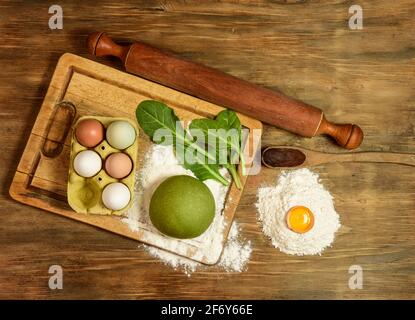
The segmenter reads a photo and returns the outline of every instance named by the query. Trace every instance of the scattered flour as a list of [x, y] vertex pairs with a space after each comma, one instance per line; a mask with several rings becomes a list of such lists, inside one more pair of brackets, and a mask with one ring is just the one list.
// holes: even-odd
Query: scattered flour
[[[246, 265], [249, 260], [252, 250], [250, 241], [242, 241], [239, 234], [239, 228], [236, 222], [234, 221], [231, 227], [227, 241], [217, 266], [228, 272], [242, 272], [246, 269]], [[202, 268], [206, 268], [206, 266], [193, 260], [183, 257], [155, 247], [153, 246], [143, 245], [146, 251], [150, 253], [154, 257], [161, 259], [165, 264], [171, 266], [172, 268], [182, 270], [185, 274], [189, 276], [198, 269]]]
[[[211, 191], [216, 203], [216, 211], [214, 220], [208, 230], [200, 236], [194, 239], [184, 240], [179, 240], [161, 235], [152, 225], [149, 216], [149, 205], [153, 192], [162, 181], [171, 176], [184, 174], [194, 176], [192, 172], [182, 167], [178, 162], [171, 146], [153, 145], [146, 156], [142, 167], [137, 173], [134, 204], [127, 212], [127, 216], [123, 221], [128, 224], [131, 230], [136, 231], [146, 229], [148, 235], [146, 240], [155, 246], [143, 245], [144, 249], [153, 256], [158, 258], [171, 267], [182, 270], [188, 275], [203, 265], [197, 262], [171, 252], [185, 254], [187, 249], [185, 243], [197, 245], [202, 255], [220, 258], [218, 265], [226, 271], [240, 272], [244, 270], [252, 251], [250, 242], [242, 241], [239, 236], [239, 231], [236, 221], [232, 224], [228, 238], [224, 248], [222, 246], [223, 231], [226, 226], [222, 213], [228, 188], [213, 180], [208, 180], [204, 182]], [[224, 169], [221, 174], [227, 174]], [[161, 247], [167, 250], [156, 248]]]
[[218, 265], [224, 269], [229, 272], [231, 271], [240, 272], [244, 271], [246, 264], [249, 260], [252, 250], [250, 241], [244, 242], [240, 239], [239, 232], [239, 228], [236, 222], [233, 222], [230, 231], [228, 238], [228, 241], [224, 249], [220, 259]]
[[[259, 188], [257, 196], [258, 198], [256, 205], [258, 212], [258, 218], [262, 223], [263, 231], [271, 240], [273, 245], [283, 252], [288, 254], [299, 255], [311, 255], [320, 254], [327, 247], [331, 246], [334, 239], [334, 234], [340, 228], [339, 216], [336, 212], [333, 203], [332, 197], [322, 184], [319, 183], [318, 175], [307, 169], [300, 169], [292, 171], [285, 171], [281, 173], [275, 186], [263, 187]], [[288, 228], [286, 224], [286, 214], [290, 208], [300, 205], [307, 207], [313, 212], [315, 221], [312, 229], [306, 233], [302, 234], [295, 233]]]
[[[241, 272], [245, 270], [252, 251], [251, 243], [241, 238], [238, 225], [235, 221], [231, 227], [227, 241], [223, 249], [222, 242], [223, 230], [227, 227], [222, 214], [228, 189], [216, 181], [210, 180], [204, 181], [214, 196], [216, 207], [216, 211], [214, 221], [207, 231], [198, 238], [186, 240], [178, 240], [161, 235], [152, 225], [148, 213], [148, 208], [152, 193], [163, 180], [170, 176], [184, 174], [193, 176], [192, 172], [182, 167], [178, 162], [171, 146], [153, 145], [146, 156], [143, 166], [137, 173], [134, 204], [127, 212], [127, 216], [123, 221], [134, 231], [146, 229], [148, 233], [147, 241], [155, 246], [141, 245], [150, 255], [159, 259], [168, 266], [182, 271], [189, 276], [197, 270], [207, 266], [174, 253], [185, 254], [188, 246], [183, 244], [190, 244], [197, 245], [200, 249], [200, 255], [215, 257], [220, 257], [217, 267], [228, 272]], [[284, 253], [296, 255], [308, 255], [321, 254], [325, 248], [331, 246], [336, 232], [340, 226], [339, 217], [334, 208], [332, 196], [319, 181], [318, 175], [307, 169], [282, 172], [275, 186], [262, 187], [258, 189], [256, 206], [258, 211], [258, 218], [262, 223], [263, 232], [271, 239], [273, 245]], [[304, 234], [298, 234], [290, 230], [286, 224], [286, 213], [290, 208], [299, 205], [305, 206], [314, 213], [314, 227], [308, 232]], [[225, 174], [225, 170], [220, 173]]]

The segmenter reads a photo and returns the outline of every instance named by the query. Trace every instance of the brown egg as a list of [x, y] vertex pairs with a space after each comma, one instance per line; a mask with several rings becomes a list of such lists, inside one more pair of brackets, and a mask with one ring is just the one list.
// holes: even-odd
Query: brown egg
[[105, 170], [107, 174], [114, 178], [119, 179], [125, 178], [125, 177], [129, 175], [132, 169], [133, 165], [133, 164], [130, 158], [127, 154], [120, 152], [116, 153], [113, 153], [106, 158], [105, 163]]
[[83, 146], [91, 148], [96, 146], [103, 141], [105, 135], [104, 130], [102, 123], [97, 120], [93, 119], [86, 119], [79, 122], [76, 128], [75, 134], [78, 141]]

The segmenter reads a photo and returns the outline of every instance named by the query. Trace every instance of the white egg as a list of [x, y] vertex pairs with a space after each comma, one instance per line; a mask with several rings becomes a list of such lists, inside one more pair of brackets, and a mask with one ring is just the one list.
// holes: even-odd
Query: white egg
[[94, 151], [90, 150], [86, 150], [78, 153], [75, 158], [73, 164], [74, 169], [79, 176], [86, 177], [91, 177], [97, 174], [101, 170], [102, 166], [102, 161], [100, 156]]
[[110, 209], [115, 211], [120, 210], [126, 207], [130, 201], [131, 195], [129, 190], [127, 186], [123, 183], [115, 182], [116, 183], [111, 183], [105, 187], [102, 193], [102, 200], [105, 206]]

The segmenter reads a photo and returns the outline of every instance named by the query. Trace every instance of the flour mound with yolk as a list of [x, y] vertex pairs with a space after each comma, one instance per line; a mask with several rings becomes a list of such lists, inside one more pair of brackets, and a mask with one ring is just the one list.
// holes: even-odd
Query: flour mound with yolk
[[[300, 170], [286, 171], [281, 173], [276, 184], [272, 186], [262, 187], [258, 189], [257, 200], [256, 206], [258, 211], [258, 218], [262, 223], [263, 232], [271, 239], [273, 245], [281, 251], [288, 254], [297, 255], [310, 255], [321, 254], [324, 249], [330, 246], [334, 240], [335, 234], [340, 226], [339, 216], [334, 208], [333, 199], [331, 195], [319, 181], [319, 176], [308, 169], [298, 169]], [[308, 208], [313, 213], [314, 219], [314, 224], [312, 228], [304, 233], [293, 232], [287, 224], [287, 214], [292, 207], [301, 206]]]

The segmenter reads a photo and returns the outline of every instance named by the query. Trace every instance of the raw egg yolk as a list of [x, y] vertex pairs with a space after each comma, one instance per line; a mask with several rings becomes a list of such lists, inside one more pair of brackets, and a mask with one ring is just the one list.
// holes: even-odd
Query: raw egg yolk
[[293, 231], [297, 233], [305, 233], [309, 231], [313, 227], [314, 223], [314, 216], [312, 212], [307, 207], [301, 206], [295, 206], [288, 211], [286, 219], [288, 227]]

